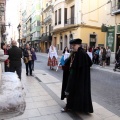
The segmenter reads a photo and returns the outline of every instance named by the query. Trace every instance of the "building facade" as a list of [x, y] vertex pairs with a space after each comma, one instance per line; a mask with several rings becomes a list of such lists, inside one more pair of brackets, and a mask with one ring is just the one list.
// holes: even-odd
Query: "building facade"
[[6, 8], [6, 0], [0, 0], [0, 42], [6, 42], [6, 40], [4, 39], [6, 39], [4, 34], [6, 30], [5, 24], [6, 16], [5, 18]]
[[40, 44], [41, 52], [47, 52], [47, 51], [49, 48], [51, 44], [52, 40], [52, 32], [53, 28], [52, 23], [53, 18], [52, 20], [53, 14], [53, 5], [52, 0], [47, 0], [41, 3], [42, 8], [41, 13], [41, 32], [40, 30], [41, 34], [41, 39]]

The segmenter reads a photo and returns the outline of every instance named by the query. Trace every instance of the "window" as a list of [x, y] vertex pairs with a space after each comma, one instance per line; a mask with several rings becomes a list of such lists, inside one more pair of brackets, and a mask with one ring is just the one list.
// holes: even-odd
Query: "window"
[[37, 26], [40, 26], [40, 21], [37, 21]]
[[71, 19], [70, 23], [73, 24], [74, 24], [74, 6], [72, 6], [71, 9]]
[[61, 35], [60, 37], [60, 50], [64, 49], [63, 48], [63, 40]]
[[59, 19], [58, 24], [61, 24], [61, 9], [59, 9]]
[[112, 11], [116, 11], [116, 10], [120, 9], [120, 0], [113, 0], [112, 3]]
[[47, 25], [46, 27], [46, 35], [47, 33]]
[[40, 32], [36, 32], [36, 37], [40, 37]]
[[64, 11], [64, 23], [67, 24], [67, 8], [65, 8]]
[[49, 26], [49, 34], [50, 36], [51, 28], [51, 23]]
[[57, 9], [55, 12], [55, 25], [57, 25]]
[[118, 9], [120, 9], [120, 0], [118, 0]]

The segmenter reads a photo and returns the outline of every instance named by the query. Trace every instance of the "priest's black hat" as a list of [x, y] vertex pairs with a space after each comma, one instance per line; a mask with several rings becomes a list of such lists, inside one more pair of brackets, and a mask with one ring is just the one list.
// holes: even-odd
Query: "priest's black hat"
[[74, 39], [69, 42], [71, 44], [81, 44], [82, 42], [82, 40], [78, 38], [76, 39]]

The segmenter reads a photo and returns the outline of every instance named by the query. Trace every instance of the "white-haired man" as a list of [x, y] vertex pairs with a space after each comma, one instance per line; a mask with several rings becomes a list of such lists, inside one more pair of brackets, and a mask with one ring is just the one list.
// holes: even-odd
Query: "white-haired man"
[[12, 46], [8, 51], [9, 58], [10, 62], [10, 72], [15, 72], [16, 71], [19, 78], [21, 79], [21, 69], [22, 63], [21, 62], [22, 54], [22, 50], [21, 49], [17, 47], [17, 43], [14, 39], [11, 44], [12, 44]]

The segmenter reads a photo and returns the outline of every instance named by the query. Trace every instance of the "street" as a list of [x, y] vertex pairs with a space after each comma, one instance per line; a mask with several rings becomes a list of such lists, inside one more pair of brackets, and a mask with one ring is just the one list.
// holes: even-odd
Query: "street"
[[[101, 105], [102, 106], [103, 106], [110, 111], [119, 116], [120, 116], [120, 81], [119, 83], [120, 79], [120, 74], [111, 73], [106, 71], [98, 70], [97, 68], [97, 70], [93, 68], [91, 68], [91, 81], [92, 97], [93, 101]], [[35, 70], [43, 70], [56, 78], [61, 81], [62, 81], [62, 70], [59, 69], [57, 72], [54, 70], [50, 70], [48, 66], [47, 65], [47, 55], [45, 56], [41, 56], [39, 53], [37, 56], [37, 61], [35, 61]], [[24, 65], [23, 63], [23, 67], [24, 69]]]

